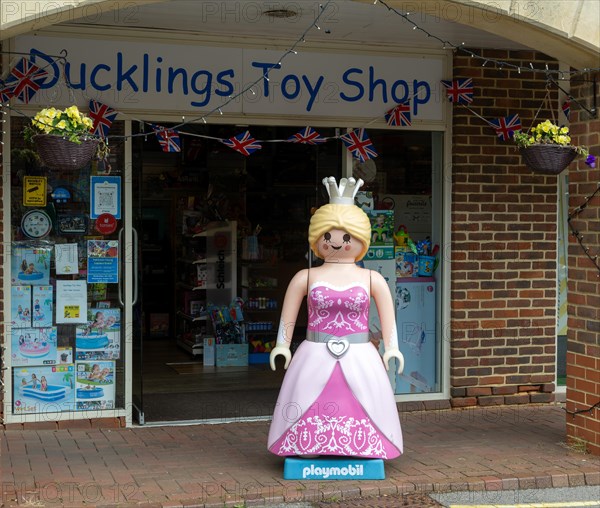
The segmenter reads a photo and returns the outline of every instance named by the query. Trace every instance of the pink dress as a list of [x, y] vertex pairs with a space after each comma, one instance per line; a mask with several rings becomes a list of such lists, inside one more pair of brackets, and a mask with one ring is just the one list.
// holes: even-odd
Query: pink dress
[[393, 392], [382, 360], [377, 350], [369, 341], [368, 331], [370, 298], [368, 288], [359, 282], [339, 287], [322, 282], [317, 282], [309, 288], [307, 340], [303, 341], [294, 355], [284, 378], [269, 431], [268, 450], [280, 456], [305, 455], [327, 455], [390, 459], [398, 457], [403, 449], [401, 429]]

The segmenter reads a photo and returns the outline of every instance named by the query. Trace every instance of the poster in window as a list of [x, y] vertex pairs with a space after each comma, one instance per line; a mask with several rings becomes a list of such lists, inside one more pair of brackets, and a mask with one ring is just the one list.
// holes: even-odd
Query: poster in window
[[31, 315], [31, 286], [11, 286], [11, 324], [13, 328], [26, 328], [31, 327], [32, 320]]
[[53, 286], [32, 286], [32, 325], [35, 327], [45, 327], [52, 326], [53, 322]]
[[76, 360], [105, 360], [118, 359], [120, 356], [120, 329], [121, 331], [120, 309], [114, 308], [101, 308], [97, 307], [88, 309], [87, 324], [77, 327], [76, 336]]
[[37, 366], [13, 367], [13, 414], [48, 413], [74, 410], [75, 393], [74, 386], [74, 365]]
[[57, 244], [54, 246], [55, 252], [55, 267], [57, 275], [70, 275], [77, 274], [79, 270], [78, 263], [78, 247], [76, 243], [67, 243], [63, 244]]
[[87, 285], [85, 281], [56, 280], [56, 324], [73, 324], [86, 323], [87, 319]]
[[47, 328], [13, 328], [11, 331], [11, 358], [13, 366], [42, 365], [52, 365], [57, 363], [57, 331], [56, 327], [51, 327]]
[[110, 214], [117, 220], [121, 218], [121, 178], [118, 176], [106, 176], [91, 176], [91, 184], [90, 188], [91, 198], [91, 211], [90, 218], [96, 219], [103, 214]]
[[77, 410], [104, 409], [113, 409], [115, 406], [115, 362], [111, 361], [84, 361], [76, 363], [76, 393], [75, 397]]
[[116, 240], [89, 240], [87, 250], [87, 280], [89, 284], [110, 283], [118, 283], [118, 273], [119, 269], [118, 262], [119, 242]]
[[33, 206], [46, 207], [47, 182], [47, 178], [42, 176], [23, 176], [23, 206]]
[[13, 245], [11, 253], [11, 285], [22, 285], [26, 284], [33, 285], [49, 285], [51, 249], [50, 247], [32, 247], [21, 245]]

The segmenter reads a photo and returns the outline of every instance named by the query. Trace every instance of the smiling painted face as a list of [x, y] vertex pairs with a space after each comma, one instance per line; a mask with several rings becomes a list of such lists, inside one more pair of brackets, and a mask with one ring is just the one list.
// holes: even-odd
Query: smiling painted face
[[355, 262], [362, 251], [363, 247], [363, 243], [344, 230], [338, 229], [332, 229], [322, 235], [318, 242], [318, 250], [321, 257], [327, 262]]

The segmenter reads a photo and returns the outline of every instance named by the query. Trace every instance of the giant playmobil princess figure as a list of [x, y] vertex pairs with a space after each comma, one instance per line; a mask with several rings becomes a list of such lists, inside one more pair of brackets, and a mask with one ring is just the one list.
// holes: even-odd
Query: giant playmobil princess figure
[[[309, 241], [312, 251], [325, 262], [320, 266], [302, 270], [293, 277], [286, 291], [276, 345], [270, 356], [271, 369], [275, 370], [275, 360], [278, 355], [284, 355], [286, 372], [278, 399], [268, 438], [268, 449], [279, 456], [329, 455], [389, 459], [398, 457], [403, 450], [401, 429], [394, 396], [386, 371], [392, 358], [398, 358], [400, 373], [405, 362], [398, 346], [394, 305], [388, 285], [379, 273], [359, 267], [356, 263], [364, 257], [370, 245], [371, 228], [369, 218], [354, 202], [354, 198], [363, 181], [342, 178], [338, 188], [334, 177], [323, 179], [331, 202], [319, 208], [310, 220]], [[291, 359], [290, 345], [300, 305], [306, 295], [308, 299], [308, 319], [307, 336]], [[371, 296], [375, 301], [379, 315], [385, 350], [383, 361], [378, 351], [369, 340], [369, 309]]]

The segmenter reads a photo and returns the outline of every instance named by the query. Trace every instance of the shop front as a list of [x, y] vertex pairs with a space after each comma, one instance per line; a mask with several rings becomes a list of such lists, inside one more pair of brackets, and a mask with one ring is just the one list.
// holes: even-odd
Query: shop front
[[[268, 364], [287, 283], [297, 271], [319, 262], [309, 256], [306, 235], [312, 210], [327, 201], [322, 178], [352, 176], [365, 180], [357, 202], [373, 219], [372, 245], [363, 264], [385, 276], [396, 302], [398, 334], [406, 365], [403, 375], [389, 374], [398, 401], [449, 399], [448, 351], [442, 324], [449, 322], [448, 218], [450, 206], [448, 179], [444, 176], [450, 156], [448, 103], [440, 98], [440, 80], [451, 77], [451, 60], [445, 51], [398, 52], [379, 48], [319, 48], [292, 54], [276, 44], [266, 51], [258, 41], [239, 46], [217, 39], [200, 45], [184, 39], [125, 38], [104, 32], [79, 34], [68, 29], [17, 37], [10, 49], [27, 54], [33, 64], [44, 67], [50, 76], [28, 104], [13, 103], [10, 113], [10, 151], [5, 151], [5, 221], [5, 245], [11, 245], [11, 255], [4, 258], [6, 315], [12, 315], [6, 330], [7, 366], [12, 375], [5, 378], [4, 417], [7, 423], [53, 420], [119, 418], [126, 424], [174, 421], [220, 421], [271, 416], [282, 377], [282, 368], [273, 373]], [[45, 107], [65, 108], [75, 103], [86, 112], [92, 100], [116, 112], [106, 132], [110, 154], [76, 171], [52, 169], [30, 159], [20, 133], [35, 113]], [[299, 319], [292, 349], [302, 341], [306, 323]], [[371, 335], [377, 343], [378, 317], [373, 312]], [[31, 263], [39, 279], [23, 280]], [[28, 307], [33, 316], [27, 321], [18, 309]], [[67, 49], [66, 65], [54, 58]], [[41, 390], [37, 383], [43, 376], [50, 390]], [[36, 311], [46, 317], [36, 323]]]

